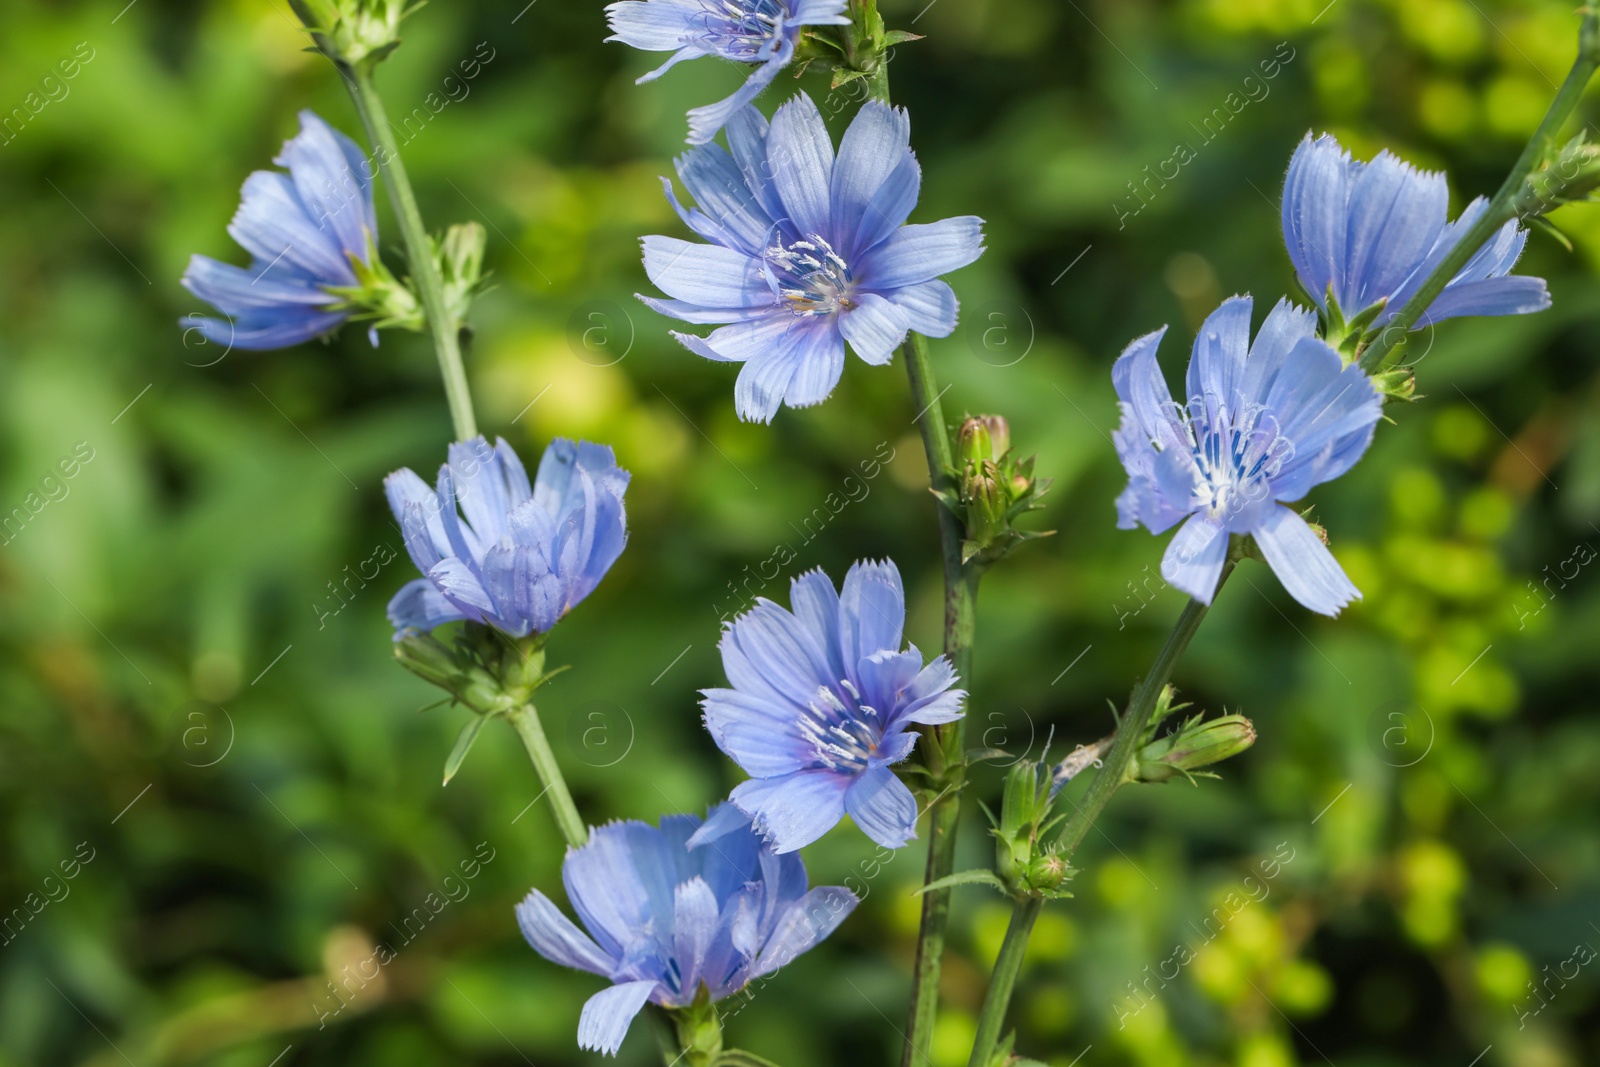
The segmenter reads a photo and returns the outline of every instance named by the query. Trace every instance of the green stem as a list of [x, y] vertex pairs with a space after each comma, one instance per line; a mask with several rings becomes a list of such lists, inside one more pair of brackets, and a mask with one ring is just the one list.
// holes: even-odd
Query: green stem
[[[1125, 782], [1127, 769], [1140, 746], [1161, 692], [1209, 609], [1207, 604], [1191, 597], [1181, 612], [1172, 630], [1135, 694], [1128, 711], [1119, 724], [1115, 740], [1083, 801], [1065, 825], [1060, 838], [1062, 859], [1071, 858], [1116, 791]], [[1231, 550], [1219, 578], [1215, 598], [1235, 567], [1237, 558]]]
[[[1140, 746], [1162, 690], [1210, 607], [1195, 599], [1189, 599], [1117, 728], [1115, 740], [1083, 801], [1062, 830], [1060, 856], [1069, 860], [1127, 776], [1128, 767]], [[1017, 902], [987, 991], [969, 1067], [987, 1067], [1005, 1019], [1031, 931], [1041, 905], [1035, 900]], [[1237, 564], [1236, 546], [1231, 546], [1217, 585], [1218, 594]]]
[[1600, 14], [1594, 6], [1587, 8], [1580, 32], [1578, 56], [1543, 119], [1484, 212], [1362, 354], [1359, 365], [1368, 372], [1387, 368], [1392, 350], [1404, 343], [1406, 335], [1465, 264], [1502, 226], [1520, 213], [1518, 201], [1528, 175], [1542, 162], [1552, 139], [1570, 116], [1600, 63]]
[[[935, 727], [924, 727], [919, 749], [935, 797], [928, 807], [929, 847], [924, 884], [930, 884], [953, 873], [961, 794], [965, 781], [964, 719]], [[962, 684], [971, 689], [979, 568], [962, 563], [963, 520], [941, 501], [936, 505], [944, 583], [944, 650]], [[950, 910], [949, 888], [923, 893], [902, 1067], [913, 1067], [919, 1058], [926, 1061], [937, 1013], [939, 985]], [[912, 332], [902, 348], [933, 490], [955, 494], [954, 454], [924, 336]], [[850, 32], [881, 47], [882, 23], [873, 0], [853, 0]], [[890, 103], [887, 62], [880, 52], [868, 81], [871, 98]]]
[[569, 846], [576, 848], [585, 844], [588, 838], [587, 830], [576, 808], [541, 724], [536, 708], [531, 702], [509, 714], [509, 718], [521, 739], [542, 785], [549, 796], [557, 824]]
[[351, 65], [339, 64], [346, 78], [390, 199], [406, 248], [412, 281], [417, 287], [437, 357], [457, 440], [469, 440], [477, 434], [470, 392], [459, 345], [459, 324], [446, 305], [443, 284], [417, 203], [373, 77], [373, 62], [365, 61]]
[[[924, 885], [953, 873], [961, 790], [965, 782], [964, 719], [944, 725], [926, 729], [920, 751], [931, 776], [936, 798], [929, 808], [929, 849]], [[971, 687], [979, 571], [962, 563], [961, 546], [964, 534], [962, 520], [941, 502], [936, 505], [945, 589], [944, 649], [962, 683]], [[902, 1059], [903, 1067], [912, 1067], [929, 1046], [937, 1013], [939, 981], [949, 916], [950, 890], [942, 889], [923, 894], [906, 1043]], [[909, 377], [912, 402], [919, 410], [918, 420], [933, 489], [953, 491], [953, 452], [924, 338], [913, 332], [902, 349]]]
[[1023, 963], [1028, 939], [1043, 906], [1043, 898], [1032, 897], [1015, 902], [1005, 936], [996, 961], [980, 1019], [969, 1067], [987, 1067], [999, 1040], [1008, 1005]]

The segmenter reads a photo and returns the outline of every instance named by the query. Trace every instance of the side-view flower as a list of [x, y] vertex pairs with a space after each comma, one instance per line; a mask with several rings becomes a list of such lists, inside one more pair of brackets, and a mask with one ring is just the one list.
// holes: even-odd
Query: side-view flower
[[1207, 317], [1197, 336], [1187, 374], [1187, 405], [1175, 404], [1155, 356], [1166, 327], [1133, 341], [1116, 361], [1112, 372], [1123, 420], [1113, 439], [1130, 481], [1117, 501], [1119, 528], [1131, 529], [1142, 523], [1156, 535], [1187, 518], [1166, 551], [1161, 570], [1167, 581], [1204, 603], [1210, 603], [1226, 558], [1230, 534], [1250, 534], [1285, 588], [1306, 608], [1331, 616], [1360, 595], [1317, 534], [1286, 502], [1299, 501], [1313, 486], [1337, 478], [1351, 468], [1371, 443], [1383, 398], [1362, 372], [1316, 336], [1316, 316], [1283, 299], [1271, 310], [1251, 344], [1251, 298], [1236, 295]]
[[778, 109], [770, 126], [752, 106], [737, 112], [727, 125], [728, 150], [712, 144], [693, 149], [677, 160], [677, 172], [698, 206], [685, 211], [664, 179], [668, 197], [688, 227], [710, 243], [704, 245], [662, 235], [643, 238], [644, 270], [669, 300], [640, 296], [654, 310], [693, 324], [725, 324], [706, 337], [673, 333], [688, 349], [711, 360], [743, 363], [735, 391], [737, 411], [745, 420], [770, 422], [781, 404], [803, 408], [828, 398], [843, 371], [846, 341], [867, 364], [886, 365], [911, 329], [934, 338], [950, 335], [957, 322], [957, 300], [942, 275], [974, 262], [983, 251], [982, 219], [967, 215], [919, 225], [904, 225], [917, 201], [922, 173], [910, 146], [907, 113], [874, 101], [864, 104], [841, 140], [837, 158], [821, 115], [809, 97], [801, 94]]
[[567, 896], [588, 934], [578, 928], [542, 892], [533, 888], [516, 909], [520, 928], [531, 946], [551, 962], [600, 975], [615, 984], [587, 1000], [579, 1020], [578, 1041], [581, 1047], [615, 1055], [634, 1017], [648, 1001], [671, 1008], [688, 1008], [704, 988], [712, 1002], [730, 996], [751, 981], [780, 969], [827, 937], [859, 903], [855, 895], [843, 887], [808, 888], [807, 873], [798, 855], [775, 856], [746, 825], [721, 836], [713, 847], [689, 849], [686, 842], [702, 823], [697, 816], [680, 815], [663, 818], [659, 829], [641, 822], [616, 822], [594, 829], [587, 844], [568, 851], [562, 869]]
[[787, 853], [817, 840], [847, 813], [868, 836], [884, 847], [898, 848], [914, 837], [918, 812], [914, 796], [890, 767], [910, 754], [917, 740], [914, 724], [941, 724], [960, 718], [965, 692], [952, 687], [958, 679], [943, 655], [926, 664], [914, 645], [902, 651], [905, 599], [899, 572], [891, 561], [855, 563], [838, 593], [827, 575], [816, 569], [793, 580], [790, 611], [764, 598], [725, 629], [720, 648], [730, 687], [703, 690], [705, 723], [715, 742], [753, 778], [733, 789], [730, 803], [713, 816], [693, 843], [700, 844], [749, 820], [777, 853]]
[[265, 350], [290, 346], [331, 333], [356, 313], [349, 294], [366, 286], [358, 274], [367, 268], [382, 269], [376, 253], [377, 230], [371, 178], [358, 145], [307, 109], [300, 112], [301, 133], [285, 143], [275, 162], [290, 172], [255, 171], [246, 178], [239, 207], [227, 231], [253, 258], [248, 269], [230, 265], [202, 255], [193, 255], [181, 282], [190, 292], [231, 318], [232, 322], [195, 314], [182, 321], [213, 342], [243, 349]]
[[[1329, 339], [1337, 344], [1344, 323], [1362, 319], [1371, 327], [1382, 327], [1420, 288], [1488, 206], [1482, 197], [1473, 200], [1453, 223], [1448, 220], [1448, 189], [1444, 173], [1421, 171], [1383, 150], [1369, 163], [1354, 160], [1330, 134], [1313, 139], [1308, 132], [1293, 155], [1286, 178], [1282, 204], [1282, 228], [1290, 256], [1303, 288], [1330, 319]], [[1543, 278], [1508, 275], [1524, 248], [1527, 234], [1514, 219], [1506, 223], [1450, 281], [1417, 322], [1417, 328], [1457, 316], [1518, 314], [1541, 311], [1551, 304]]]
[[656, 79], [680, 61], [711, 55], [757, 66], [736, 93], [716, 103], [695, 108], [688, 112], [691, 145], [709, 142], [735, 112], [755, 99], [793, 58], [803, 26], [850, 24], [845, 0], [621, 0], [605, 8], [614, 39], [644, 51], [674, 51], [663, 65], [638, 79], [640, 83]]
[[565, 613], [592, 592], [623, 550], [628, 536], [623, 498], [631, 475], [617, 465], [610, 447], [558, 438], [547, 447], [532, 486], [520, 458], [502, 438], [493, 447], [482, 437], [451, 444], [433, 490], [408, 467], [392, 474], [385, 481], [386, 494], [412, 560], [425, 577], [411, 581], [394, 596], [387, 611], [398, 638], [410, 630], [427, 631], [444, 623], [463, 620], [485, 623], [515, 638], [549, 631]]

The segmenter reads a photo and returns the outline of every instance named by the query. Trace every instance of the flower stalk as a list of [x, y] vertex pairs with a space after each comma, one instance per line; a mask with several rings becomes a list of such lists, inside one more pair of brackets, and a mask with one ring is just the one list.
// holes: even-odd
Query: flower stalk
[[[1081, 804], [1067, 821], [1060, 838], [1060, 858], [1069, 861], [1118, 788], [1130, 779], [1130, 767], [1141, 748], [1167, 681], [1210, 608], [1206, 603], [1190, 598], [1121, 720], [1113, 743]], [[1025, 954], [1027, 941], [1043, 903], [1042, 898], [1029, 898], [1016, 902], [982, 1008], [969, 1067], [988, 1067], [998, 1041]], [[1218, 581], [1218, 593], [1243, 553], [1238, 539], [1234, 540]]]
[[[929, 773], [933, 799], [928, 808], [928, 856], [923, 885], [935, 884], [953, 873], [961, 794], [965, 781], [964, 718], [941, 726], [925, 727], [920, 752]], [[976, 622], [976, 600], [981, 569], [963, 562], [964, 523], [956, 513], [942, 503], [936, 507], [944, 583], [944, 650], [961, 682], [970, 690]], [[902, 1057], [903, 1067], [913, 1067], [930, 1043], [937, 1012], [939, 983], [950, 909], [950, 888], [940, 888], [923, 893], [906, 1040]], [[916, 420], [925, 450], [931, 486], [936, 495], [958, 495], [955, 455], [925, 337], [912, 331], [900, 350], [906, 365], [912, 402], [919, 412]], [[869, 34], [881, 26], [874, 0], [860, 0], [850, 9], [859, 26]], [[887, 63], [880, 63], [869, 81], [872, 98], [889, 104]]]
[[[964, 718], [948, 724], [927, 728], [921, 748], [935, 797], [929, 808], [929, 849], [924, 885], [935, 883], [953, 874], [961, 789], [965, 783]], [[937, 508], [945, 591], [944, 651], [970, 693], [976, 621], [976, 600], [980, 574], [978, 566], [962, 562], [964, 525], [955, 512], [941, 503]], [[902, 1064], [911, 1067], [929, 1044], [937, 1011], [938, 989], [950, 908], [950, 888], [924, 892], [914, 968], [910, 1014]], [[935, 493], [956, 493], [954, 455], [924, 337], [913, 332], [903, 347], [912, 400], [919, 408], [918, 424]]]
[[1600, 67], [1600, 8], [1592, 3], [1585, 6], [1577, 57], [1544, 117], [1486, 209], [1360, 357], [1360, 367], [1369, 373], [1389, 368], [1391, 354], [1443, 290], [1473, 256], [1503, 225], [1520, 215], [1525, 187], [1531, 174], [1545, 161], [1552, 141], [1573, 112], [1591, 78]]
[[335, 63], [343, 73], [374, 153], [373, 158], [388, 191], [405, 245], [413, 284], [416, 286], [440, 368], [456, 441], [467, 441], [478, 434], [459, 341], [460, 323], [446, 299], [444, 282], [434, 256], [434, 248], [424, 224], [374, 79], [374, 60], [368, 59], [349, 65], [335, 58]]
[[509, 718], [521, 739], [545, 792], [549, 795], [556, 822], [568, 845], [575, 848], [584, 845], [588, 839], [587, 829], [576, 807], [542, 726], [538, 713], [532, 702], [528, 702], [509, 714]]

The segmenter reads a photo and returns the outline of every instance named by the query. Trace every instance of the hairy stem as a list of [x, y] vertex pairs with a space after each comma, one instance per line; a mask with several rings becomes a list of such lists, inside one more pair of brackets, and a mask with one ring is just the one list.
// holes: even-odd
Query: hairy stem
[[[963, 719], [925, 730], [921, 747], [922, 757], [931, 774], [936, 797], [929, 807], [929, 846], [925, 885], [953, 873], [960, 797], [965, 771]], [[978, 571], [962, 563], [963, 523], [943, 502], [936, 505], [945, 585], [944, 649], [963, 685], [971, 686]], [[950, 890], [942, 889], [923, 894], [903, 1067], [913, 1067], [919, 1057], [925, 1061], [937, 1011], [938, 991], [950, 904]], [[912, 402], [920, 409], [917, 421], [924, 445], [933, 489], [953, 489], [953, 452], [924, 338], [913, 332], [902, 349], [909, 377]]]
[[[1114, 742], [1083, 800], [1064, 827], [1060, 839], [1062, 858], [1070, 859], [1126, 777], [1127, 769], [1140, 745], [1162, 690], [1209, 610], [1209, 605], [1192, 598], [1184, 607], [1150, 669], [1138, 688], [1127, 712], [1119, 723]], [[1218, 580], [1217, 594], [1233, 571], [1236, 560], [1231, 551]]]
[[1043, 898], [1031, 897], [1016, 902], [997, 958], [980, 1018], [969, 1067], [987, 1067], [999, 1040], [1009, 1002], [1021, 969], [1031, 931], [1043, 907]]
[[556, 822], [568, 845], [574, 848], [584, 845], [588, 838], [587, 830], [577, 810], [543, 729], [535, 706], [530, 702], [511, 713], [509, 717], [523, 743], [545, 792], [549, 795]]
[[1577, 58], [1544, 117], [1484, 212], [1428, 277], [1413, 297], [1400, 309], [1360, 357], [1360, 367], [1369, 372], [1386, 368], [1393, 350], [1404, 343], [1407, 334], [1454, 277], [1499, 228], [1518, 215], [1518, 200], [1527, 177], [1544, 159], [1551, 141], [1568, 119], [1600, 63], [1600, 11], [1590, 5], [1582, 22]]
[[373, 63], [367, 61], [349, 65], [340, 64], [358, 111], [390, 199], [406, 248], [412, 282], [417, 288], [439, 364], [457, 441], [475, 437], [477, 432], [470, 393], [459, 344], [459, 324], [446, 305], [443, 285], [430, 242], [373, 77]]
[[[934, 796], [928, 806], [928, 854], [924, 885], [953, 873], [961, 794], [965, 781], [964, 719], [935, 727], [923, 727], [919, 754], [929, 774]], [[979, 568], [962, 563], [963, 521], [942, 502], [936, 505], [944, 583], [944, 651], [961, 683], [971, 690]], [[923, 893], [902, 1066], [914, 1067], [919, 1060], [926, 1063], [937, 1011], [940, 979], [950, 906], [949, 888]], [[924, 336], [911, 332], [902, 347], [918, 427], [923, 441], [933, 490], [954, 490], [954, 454]], [[875, 36], [881, 26], [874, 0], [851, 0], [852, 30]], [[870, 98], [889, 104], [889, 84], [886, 57], [881, 55], [868, 82]]]
[[[1126, 777], [1128, 768], [1148, 728], [1160, 694], [1210, 607], [1195, 599], [1189, 599], [1117, 728], [1115, 740], [1084, 799], [1066, 824], [1060, 838], [1062, 859], [1070, 859]], [[988, 987], [969, 1067], [987, 1067], [1003, 1025], [1031, 931], [1041, 905], [1032, 899], [1017, 902]], [[1231, 548], [1218, 582], [1218, 594], [1236, 565], [1236, 553]]]

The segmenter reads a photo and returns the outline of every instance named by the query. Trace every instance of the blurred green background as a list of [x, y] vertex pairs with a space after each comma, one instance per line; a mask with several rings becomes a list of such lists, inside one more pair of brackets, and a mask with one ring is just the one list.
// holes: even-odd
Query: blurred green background
[[[439, 772], [463, 716], [391, 662], [383, 604], [411, 574], [403, 553], [370, 581], [345, 581], [401, 546], [379, 488], [391, 468], [435, 469], [449, 426], [426, 339], [392, 333], [270, 353], [222, 352], [176, 325], [199, 306], [176, 282], [193, 251], [243, 262], [224, 230], [247, 172], [266, 167], [306, 106], [355, 135], [353, 108], [282, 2], [4, 2], [0, 38], [0, 110], [30, 108], [0, 144], [0, 511], [27, 510], [0, 550], [0, 1065], [576, 1065], [576, 1012], [600, 981], [550, 966], [520, 941], [511, 908], [531, 884], [557, 892], [559, 841], [511, 730], [490, 730], [447, 790]], [[1312, 497], [1365, 601], [1334, 622], [1301, 611], [1262, 566], [1248, 563], [1221, 599], [1176, 679], [1198, 706], [1250, 714], [1262, 739], [1217, 782], [1127, 790], [1083, 851], [1076, 895], [1041, 920], [1016, 1003], [1021, 1048], [1055, 1065], [1555, 1067], [1600, 1062], [1600, 922], [1600, 579], [1578, 546], [1600, 545], [1599, 210], [1569, 207], [1556, 216], [1576, 250], [1536, 233], [1519, 270], [1549, 278], [1555, 309], [1536, 317], [1454, 323], [1419, 338], [1421, 403], [1398, 409], [1359, 469]], [[1040, 523], [1060, 533], [1021, 551], [985, 580], [971, 722], [973, 743], [1021, 750], [1098, 738], [1181, 605], [1153, 576], [1165, 539], [1115, 530], [1110, 363], [1129, 338], [1172, 322], [1164, 358], [1175, 375], [1196, 324], [1226, 294], [1254, 291], [1258, 315], [1292, 284], [1275, 206], [1290, 151], [1309, 128], [1450, 172], [1455, 207], [1494, 188], [1538, 120], [1576, 48], [1572, 0], [882, 0], [889, 23], [927, 36], [898, 50], [891, 72], [927, 176], [914, 222], [973, 212], [988, 219], [988, 254], [955, 278], [964, 325], [933, 348], [948, 413], [1000, 411], [1055, 485]], [[415, 116], [405, 152], [429, 225], [483, 221], [498, 287], [479, 303], [469, 364], [482, 424], [532, 457], [558, 433], [612, 442], [633, 476], [628, 552], [551, 642], [552, 661], [573, 666], [541, 694], [546, 721], [590, 821], [702, 810], [738, 779], [699, 727], [695, 690], [720, 683], [718, 614], [784, 545], [796, 558], [763, 592], [780, 597], [799, 570], [889, 554], [908, 576], [913, 641], [937, 646], [939, 592], [932, 504], [901, 371], [851, 362], [833, 399], [764, 428], [735, 421], [731, 369], [688, 355], [630, 294], [646, 287], [635, 243], [643, 232], [683, 233], [659, 191], [692, 106], [728, 93], [744, 72], [707, 60], [634, 87], [657, 58], [608, 44], [598, 2], [433, 2], [378, 77], [394, 119]], [[887, 860], [847, 828], [807, 851], [813, 881], [867, 880], [866, 903], [826, 945], [783, 971], [730, 1024], [730, 1040], [793, 1067], [897, 1061], [923, 856], [916, 845]], [[932, 1064], [962, 1064], [1007, 911], [997, 896], [961, 889]], [[987, 862], [981, 820], [969, 805], [963, 866]], [[1142, 184], [1182, 143], [1195, 156], [1167, 183]], [[380, 941], [397, 953], [375, 978], [352, 981]], [[762, 99], [766, 111], [797, 85], [823, 98], [828, 86], [811, 73]], [[641, 1026], [618, 1062], [654, 1062]], [[380, 203], [383, 245], [398, 268], [397, 234]]]

